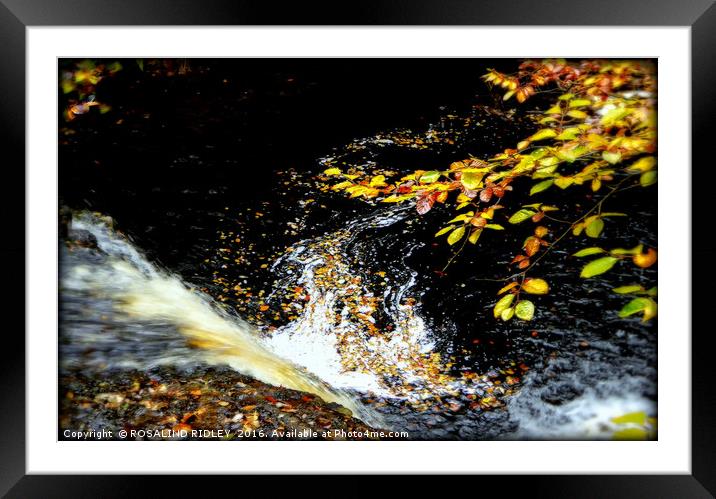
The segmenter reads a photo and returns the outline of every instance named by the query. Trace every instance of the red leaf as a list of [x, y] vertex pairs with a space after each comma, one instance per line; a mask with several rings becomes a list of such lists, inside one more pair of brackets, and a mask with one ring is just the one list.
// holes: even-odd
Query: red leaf
[[489, 187], [484, 189], [480, 192], [480, 200], [483, 202], [488, 203], [492, 197], [493, 193], [493, 189]]
[[434, 203], [434, 199], [430, 195], [421, 197], [417, 202], [416, 205], [417, 212], [421, 215], [423, 215], [430, 211]]

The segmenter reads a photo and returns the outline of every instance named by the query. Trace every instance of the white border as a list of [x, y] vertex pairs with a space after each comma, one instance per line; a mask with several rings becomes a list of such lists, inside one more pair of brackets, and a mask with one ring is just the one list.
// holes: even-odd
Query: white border
[[[31, 28], [27, 32], [27, 224], [27, 473], [141, 473], [330, 472], [607, 473], [690, 473], [690, 332], [690, 28], [506, 28], [502, 27], [476, 28], [282, 28], [233, 27], [211, 28]], [[57, 442], [56, 337], [57, 326], [56, 251], [57, 187], [56, 57], [157, 57], [242, 57], [546, 57], [659, 57], [659, 167], [659, 278], [660, 282], [659, 353], [659, 442], [134, 442]]]

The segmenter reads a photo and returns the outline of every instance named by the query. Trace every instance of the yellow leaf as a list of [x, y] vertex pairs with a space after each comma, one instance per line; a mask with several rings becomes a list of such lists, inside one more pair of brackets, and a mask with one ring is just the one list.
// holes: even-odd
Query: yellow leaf
[[330, 169], [326, 169], [323, 173], [326, 175], [332, 176], [333, 175], [339, 175], [341, 174], [341, 170], [337, 168], [328, 168]]
[[465, 233], [465, 229], [464, 225], [453, 230], [448, 237], [447, 240], [450, 245], [453, 245], [462, 239]]
[[521, 289], [526, 292], [530, 294], [535, 294], [540, 295], [549, 293], [549, 287], [548, 283], [544, 280], [540, 278], [528, 278], [523, 282]]

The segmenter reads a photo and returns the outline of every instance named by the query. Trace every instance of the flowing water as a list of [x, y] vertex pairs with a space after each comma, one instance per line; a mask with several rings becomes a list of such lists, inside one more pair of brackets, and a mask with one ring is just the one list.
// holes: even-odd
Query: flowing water
[[[133, 368], [143, 370], [159, 365], [189, 366], [201, 363], [227, 366], [265, 382], [309, 392], [349, 408], [355, 416], [372, 425], [407, 430], [415, 439], [609, 439], [617, 427], [610, 419], [632, 411], [656, 415], [656, 329], [615, 315], [623, 303], [611, 293], [609, 283], [596, 282], [589, 290], [577, 276], [579, 261], [546, 267], [554, 292], [540, 301], [535, 324], [494, 322], [490, 312], [498, 287], [484, 280], [506, 275], [507, 261], [498, 260], [507, 246], [513, 252], [525, 235], [505, 236], [505, 240], [483, 238], [477, 250], [464, 253], [445, 274], [441, 270], [450, 256], [443, 241], [435, 245], [432, 235], [451, 213], [437, 206], [427, 217], [416, 217], [413, 206], [358, 205], [359, 201], [342, 201], [339, 194], [319, 190], [311, 172], [276, 177], [277, 199], [237, 205], [221, 189], [209, 189], [223, 210], [210, 199], [192, 198], [184, 212], [173, 207], [180, 194], [171, 194], [172, 210], [156, 208], [161, 213], [150, 221], [135, 221], [152, 229], [162, 224], [172, 237], [161, 236], [172, 247], [158, 251], [144, 238], [144, 248], [114, 228], [113, 219], [88, 212], [74, 213], [72, 231], [93, 235], [99, 248], [62, 248], [60, 285], [61, 299], [60, 358], [62, 369], [100, 370]], [[496, 152], [495, 146], [513, 141], [513, 116], [475, 109], [466, 119], [443, 118], [423, 132], [403, 130], [356, 140], [318, 161], [316, 172], [333, 165], [370, 170], [378, 165], [411, 171], [418, 165], [443, 164], [470, 151], [483, 156]], [[629, 200], [623, 211], [639, 211], [651, 221], [643, 226], [629, 223], [609, 225], [606, 229], [615, 245], [634, 246], [634, 239], [655, 246], [653, 200]], [[569, 241], [552, 254], [563, 258], [576, 249]], [[158, 263], [165, 258], [181, 262], [168, 270]], [[609, 273], [616, 280], [631, 279], [629, 271]], [[216, 248], [209, 248], [207, 233], [219, 235]], [[642, 278], [656, 280], [655, 269], [641, 270]], [[180, 190], [181, 196], [195, 196], [198, 188]], [[123, 221], [139, 216], [129, 209]], [[167, 194], [157, 188], [149, 199]]]

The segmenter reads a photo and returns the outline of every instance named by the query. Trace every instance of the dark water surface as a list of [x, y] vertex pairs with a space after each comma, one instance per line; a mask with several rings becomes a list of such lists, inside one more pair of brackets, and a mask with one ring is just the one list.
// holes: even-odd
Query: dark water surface
[[[409, 208], [372, 204], [321, 191], [315, 177], [330, 164], [386, 168], [398, 171], [439, 169], [470, 154], [484, 158], [512, 146], [532, 129], [523, 110], [512, 114], [478, 82], [486, 67], [510, 67], [513, 61], [442, 60], [265, 60], [190, 62], [190, 73], [181, 77], [149, 76], [124, 62], [125, 70], [100, 85], [96, 97], [113, 105], [111, 113], [84, 115], [60, 132], [60, 195], [63, 205], [107, 214], [149, 264], [167, 269], [222, 304], [228, 313], [253, 325], [271, 348], [374, 408], [390, 426], [410, 430], [414, 438], [609, 438], [609, 418], [637, 410], [656, 415], [656, 325], [616, 317], [625, 300], [610, 289], [634, 278], [632, 268], [609, 272], [608, 279], [580, 280], [581, 261], [563, 257], [590, 243], [569, 236], [533, 272], [550, 280], [552, 293], [534, 300], [539, 310], [533, 323], [494, 321], [491, 311], [500, 283], [488, 281], [512, 274], [507, 265], [531, 227], [483, 235], [477, 248], [469, 248], [443, 272], [451, 250], [432, 236], [452, 215], [441, 206], [421, 218]], [[625, 211], [640, 217], [608, 219], [605, 233], [613, 247], [656, 246], [656, 192], [641, 191], [610, 201], [608, 211]], [[153, 340], [121, 342], [121, 357], [192, 359], [181, 338], [168, 328], [154, 328]], [[80, 329], [76, 310], [88, 308], [87, 296], [67, 291], [64, 301], [65, 355], [78, 356], [74, 332], [91, 330], [100, 321], [86, 320]], [[341, 357], [368, 363], [374, 376], [350, 377], [330, 368], [330, 340], [322, 351], [316, 344], [341, 335]], [[423, 357], [412, 347], [422, 343], [426, 351], [438, 353], [446, 367], [441, 378], [410, 362]], [[405, 352], [406, 363], [377, 354], [377, 341], [398, 337], [387, 350]], [[371, 307], [372, 325], [338, 313], [349, 307]], [[569, 201], [588, 208], [594, 204], [590, 189], [574, 188]], [[93, 258], [90, 252], [63, 258], [63, 267], [71, 270]], [[656, 269], [639, 270], [644, 281], [656, 282]], [[547, 193], [545, 202], [564, 203], [564, 193]], [[514, 194], [509, 207], [529, 201]], [[99, 311], [113, 308], [100, 300], [93, 302]], [[528, 191], [530, 185], [515, 183], [515, 193]], [[391, 332], [370, 338], [372, 327]]]

